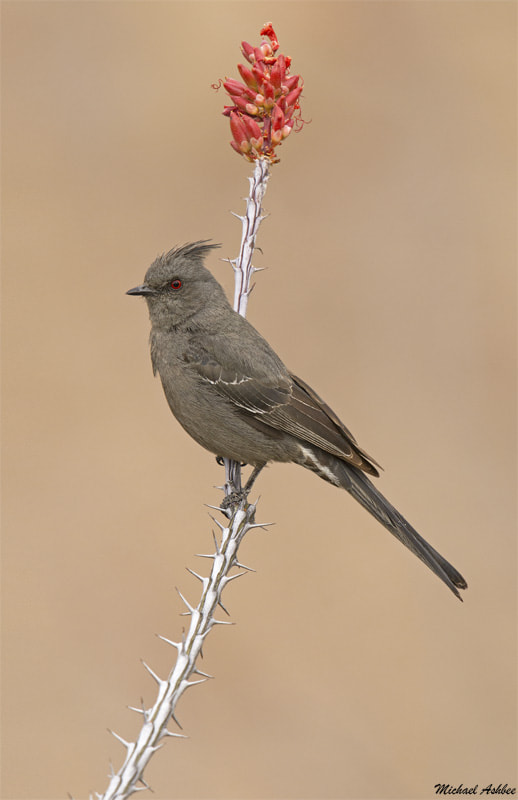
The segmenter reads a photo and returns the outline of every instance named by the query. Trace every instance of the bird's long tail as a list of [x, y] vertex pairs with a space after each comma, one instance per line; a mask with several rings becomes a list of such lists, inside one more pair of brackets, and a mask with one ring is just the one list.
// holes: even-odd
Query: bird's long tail
[[345, 489], [389, 531], [432, 570], [450, 589], [461, 601], [462, 599], [458, 589], [467, 589], [467, 584], [463, 576], [420, 535], [376, 488], [364, 472], [348, 465], [341, 460], [313, 446], [303, 446], [304, 459], [300, 463], [317, 473], [321, 477], [337, 486]]

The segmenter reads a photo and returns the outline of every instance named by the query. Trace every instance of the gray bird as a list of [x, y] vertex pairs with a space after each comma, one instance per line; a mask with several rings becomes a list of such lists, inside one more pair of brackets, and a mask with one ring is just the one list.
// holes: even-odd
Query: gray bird
[[309, 469], [325, 480], [346, 490], [387, 529], [419, 558], [461, 599], [458, 589], [467, 589], [467, 582], [456, 569], [428, 544], [375, 487], [366, 475], [378, 476], [377, 463], [357, 444], [356, 439], [324, 401], [302, 380], [290, 372], [265, 340], [247, 320], [233, 310], [221, 286], [203, 264], [206, 253], [218, 246], [203, 240], [173, 249], [156, 259], [147, 271], [144, 283], [128, 291], [129, 295], [143, 295], [147, 302], [151, 324], [151, 355], [154, 374], [158, 372], [171, 410], [188, 434], [214, 455], [253, 465], [254, 469], [245, 489], [247, 493], [260, 470], [270, 461], [293, 462]]

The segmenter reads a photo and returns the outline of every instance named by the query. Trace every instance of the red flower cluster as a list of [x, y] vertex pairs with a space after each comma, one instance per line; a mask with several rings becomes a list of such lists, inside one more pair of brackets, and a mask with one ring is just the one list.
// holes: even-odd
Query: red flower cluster
[[252, 68], [238, 63], [238, 69], [244, 83], [228, 78], [223, 85], [234, 105], [225, 107], [223, 114], [229, 117], [233, 140], [230, 144], [240, 154], [253, 161], [260, 157], [266, 157], [275, 164], [275, 149], [289, 135], [296, 121], [301, 121], [296, 113], [300, 108], [298, 100], [302, 91], [302, 80], [299, 75], [288, 75], [292, 59], [282, 54], [275, 56], [279, 44], [271, 23], [267, 23], [259, 33], [271, 41], [263, 40], [259, 47], [254, 47], [246, 42], [242, 42], [242, 53]]

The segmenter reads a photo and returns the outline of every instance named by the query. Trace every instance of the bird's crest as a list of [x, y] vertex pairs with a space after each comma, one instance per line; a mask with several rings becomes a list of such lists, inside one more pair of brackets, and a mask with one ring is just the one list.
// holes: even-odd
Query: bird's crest
[[163, 254], [157, 259], [160, 263], [165, 264], [172, 260], [173, 258], [177, 259], [182, 257], [186, 257], [192, 260], [195, 259], [201, 263], [203, 262], [207, 253], [222, 246], [218, 243], [210, 243], [212, 240], [206, 239], [178, 246]]

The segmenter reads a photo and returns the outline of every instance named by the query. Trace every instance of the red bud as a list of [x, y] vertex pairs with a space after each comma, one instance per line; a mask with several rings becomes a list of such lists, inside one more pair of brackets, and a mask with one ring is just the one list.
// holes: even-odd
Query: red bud
[[241, 96], [247, 92], [247, 87], [237, 81], [233, 79], [229, 79], [223, 83], [225, 90], [231, 95], [237, 95]]
[[273, 110], [272, 117], [272, 126], [273, 130], [280, 130], [284, 126], [285, 122], [285, 116], [282, 110], [276, 105]]
[[245, 128], [243, 124], [241, 115], [235, 111], [230, 114], [230, 123], [231, 131], [237, 144], [240, 145], [243, 140], [246, 140], [247, 137]]
[[304, 88], [300, 86], [288, 94], [285, 99], [287, 107], [294, 106], [303, 89]]
[[247, 42], [244, 41], [241, 43], [242, 47], [242, 52], [244, 56], [249, 63], [253, 63], [255, 61], [254, 48]]
[[285, 62], [284, 56], [281, 54], [273, 65], [270, 72], [270, 80], [273, 85], [276, 89], [280, 89], [282, 84], [285, 80], [285, 75], [286, 71]]
[[264, 69], [261, 65], [254, 64], [251, 71], [253, 76], [258, 86], [259, 87], [263, 86], [262, 85], [267, 79]]
[[249, 117], [243, 117], [242, 121], [249, 138], [255, 137], [256, 139], [260, 139], [262, 136], [262, 132], [260, 127], [258, 123], [253, 119]]
[[235, 105], [239, 110], [244, 112], [248, 114], [257, 114], [258, 110], [256, 106], [243, 97], [235, 96], [230, 96]]
[[243, 65], [238, 63], [238, 69], [241, 75], [247, 86], [256, 90], [258, 89], [257, 81], [252, 71]]
[[291, 91], [297, 86], [300, 76], [298, 75], [292, 75], [294, 76], [286, 77], [283, 81], [283, 89], [285, 86], [288, 94]]
[[265, 84], [264, 89], [264, 94], [265, 98], [269, 99], [273, 99], [275, 95], [274, 86], [270, 83], [269, 82]]

